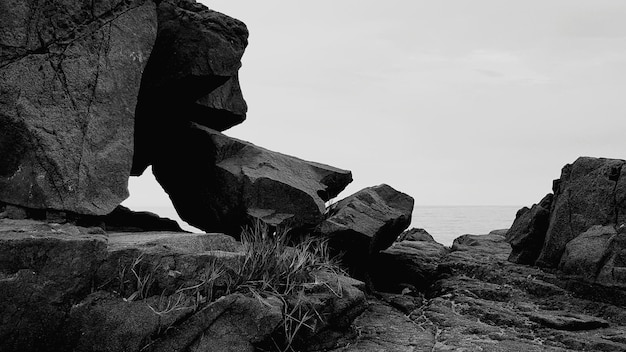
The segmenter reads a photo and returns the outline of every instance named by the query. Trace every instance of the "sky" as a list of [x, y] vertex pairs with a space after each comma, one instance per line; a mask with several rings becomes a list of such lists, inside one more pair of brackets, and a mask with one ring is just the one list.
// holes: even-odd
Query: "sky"
[[[244, 21], [250, 30], [249, 44], [241, 64], [240, 81], [249, 109], [246, 122], [224, 132], [229, 136], [246, 140], [268, 149], [352, 171], [354, 180], [338, 199], [369, 186], [385, 183], [415, 198], [416, 205], [531, 205], [551, 191], [552, 180], [559, 177], [561, 168], [581, 156], [626, 158], [626, 20], [626, 0], [554, 0], [506, 1], [498, 0], [386, 1], [352, 0], [286, 1], [216, 0], [203, 2], [212, 9]], [[170, 203], [148, 173], [131, 181], [129, 205], [145, 204], [148, 193], [152, 204]]]

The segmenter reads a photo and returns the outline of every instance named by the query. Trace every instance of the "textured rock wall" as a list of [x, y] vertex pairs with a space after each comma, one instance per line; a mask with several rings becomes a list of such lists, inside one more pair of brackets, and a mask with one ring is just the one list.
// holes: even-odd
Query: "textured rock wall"
[[149, 56], [156, 36], [156, 16], [154, 2], [142, 0], [122, 1], [88, 0], [1, 0], [0, 5], [0, 154], [0, 201], [30, 208], [50, 208], [86, 214], [102, 215], [108, 213], [127, 197], [127, 182], [132, 162], [134, 113], [142, 72]]

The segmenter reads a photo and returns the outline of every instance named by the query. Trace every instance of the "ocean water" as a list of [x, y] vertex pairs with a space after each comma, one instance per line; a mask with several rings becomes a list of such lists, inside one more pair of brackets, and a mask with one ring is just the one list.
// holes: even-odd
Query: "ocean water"
[[[427, 231], [439, 242], [447, 246], [451, 246], [454, 239], [465, 234], [486, 234], [495, 229], [505, 229], [510, 227], [520, 206], [416, 206], [414, 209], [411, 227], [423, 228]], [[149, 211], [177, 221], [184, 230], [195, 232], [203, 232], [189, 225], [181, 220], [172, 206], [132, 206], [131, 209], [138, 211]]]
[[522, 206], [416, 206], [414, 209], [411, 227], [423, 228], [433, 236], [435, 240], [447, 246], [451, 246], [454, 239], [465, 234], [486, 234], [493, 230], [500, 229], [508, 229], [514, 221], [516, 213]]

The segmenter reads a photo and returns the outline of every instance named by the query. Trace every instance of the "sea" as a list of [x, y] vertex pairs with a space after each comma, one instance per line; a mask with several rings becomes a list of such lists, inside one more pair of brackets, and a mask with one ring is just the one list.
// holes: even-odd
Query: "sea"
[[[500, 229], [508, 229], [514, 221], [517, 210], [522, 206], [415, 206], [410, 227], [423, 228], [433, 236], [435, 240], [447, 246], [451, 246], [454, 239], [465, 234], [486, 234], [493, 230]], [[133, 206], [132, 209], [136, 211], [149, 211], [177, 221], [184, 230], [195, 232], [202, 232], [202, 231], [182, 221], [172, 206]]]

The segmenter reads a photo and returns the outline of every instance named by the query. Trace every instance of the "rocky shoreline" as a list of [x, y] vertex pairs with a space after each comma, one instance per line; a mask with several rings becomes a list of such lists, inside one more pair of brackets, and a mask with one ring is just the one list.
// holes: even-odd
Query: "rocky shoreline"
[[[387, 184], [374, 185], [331, 203], [354, 178], [350, 171], [276, 152], [221, 133], [246, 119], [247, 108], [237, 76], [248, 40], [246, 24], [191, 0], [43, 0], [38, 2], [0, 0], [0, 219], [0, 351], [105, 351], [109, 352], [296, 351], [626, 351], [626, 183], [624, 160], [583, 157], [565, 166], [551, 193], [530, 208], [520, 209], [510, 229], [458, 237], [450, 249], [438, 243], [424, 229], [409, 229], [415, 199]], [[185, 233], [176, 222], [145, 212], [135, 212], [119, 205], [128, 196], [128, 178], [142, 174], [149, 165], [181, 217], [206, 233]]]

